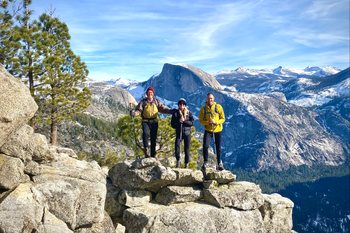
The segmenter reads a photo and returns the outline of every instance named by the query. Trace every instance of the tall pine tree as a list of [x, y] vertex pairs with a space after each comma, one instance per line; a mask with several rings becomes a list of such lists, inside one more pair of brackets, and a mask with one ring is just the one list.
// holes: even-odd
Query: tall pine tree
[[51, 14], [41, 14], [39, 24], [42, 31], [42, 36], [39, 42], [42, 44], [43, 58], [42, 65], [45, 72], [40, 78], [40, 82], [44, 85], [38, 88], [41, 98], [41, 102], [43, 105], [43, 115], [47, 123], [51, 125], [51, 132], [50, 141], [52, 145], [57, 145], [57, 134], [58, 124], [69, 117], [73, 114], [81, 111], [89, 106], [89, 99], [91, 99], [91, 91], [87, 88], [78, 89], [85, 82], [88, 71], [85, 63], [81, 61], [80, 57], [75, 55], [71, 49], [69, 41], [70, 37], [67, 25]]
[[[42, 64], [42, 53], [41, 36], [42, 34], [39, 30], [40, 28], [37, 21], [31, 22], [30, 18], [32, 11], [28, 8], [32, 1], [30, 0], [23, 0], [23, 13], [16, 17], [19, 24], [15, 29], [18, 33], [21, 39], [22, 48], [19, 53], [18, 57], [11, 70], [11, 72], [14, 76], [19, 78], [25, 82], [28, 86], [30, 90], [32, 96], [38, 103], [39, 99], [36, 90], [38, 86], [43, 85], [38, 82], [39, 78], [44, 72]], [[37, 114], [31, 119], [30, 124], [35, 131], [35, 124], [38, 119]]]
[[[15, 29], [14, 24], [14, 20], [15, 16], [19, 13], [23, 6], [23, 4], [21, 3], [17, 5], [16, 1], [10, 0], [0, 0], [0, 63], [4, 65], [7, 70], [11, 71], [14, 62], [16, 62], [18, 50], [21, 48], [20, 37], [19, 33]], [[11, 8], [11, 10], [8, 9]]]

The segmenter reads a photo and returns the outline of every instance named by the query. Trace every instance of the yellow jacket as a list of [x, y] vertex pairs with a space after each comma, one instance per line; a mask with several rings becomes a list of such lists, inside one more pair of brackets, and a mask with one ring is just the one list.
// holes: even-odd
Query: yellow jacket
[[[221, 105], [214, 102], [212, 106], [210, 107], [206, 101], [205, 106], [201, 107], [199, 115], [199, 120], [200, 124], [204, 125], [206, 131], [213, 132], [211, 123], [210, 125], [209, 123], [209, 119], [212, 118], [215, 120], [216, 124], [214, 124], [214, 132], [218, 132], [222, 131], [223, 127], [223, 122], [225, 122], [225, 117], [223, 109]], [[204, 116], [205, 110], [204, 112], [204, 107], [206, 107], [206, 116]], [[215, 110], [215, 104], [216, 106], [216, 113]]]

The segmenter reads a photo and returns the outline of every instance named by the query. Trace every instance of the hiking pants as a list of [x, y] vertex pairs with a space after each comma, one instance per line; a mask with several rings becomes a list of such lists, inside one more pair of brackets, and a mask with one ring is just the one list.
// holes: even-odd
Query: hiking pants
[[[203, 141], [203, 152], [204, 162], [208, 162], [208, 150], [210, 142], [213, 136], [213, 133], [208, 131], [205, 131]], [[214, 133], [215, 137], [215, 144], [216, 142], [215, 148], [216, 148], [215, 150], [217, 158], [217, 163], [219, 164], [221, 160], [221, 145], [222, 135], [222, 131], [218, 132], [216, 132]]]
[[[183, 132], [182, 137], [183, 141], [184, 139], [184, 143], [185, 159], [185, 164], [189, 163], [189, 150], [191, 138], [191, 134], [187, 135], [186, 136]], [[180, 159], [180, 148], [181, 142], [179, 137], [176, 137], [175, 144], [175, 156], [177, 161], [181, 160]]]
[[155, 157], [156, 147], [156, 142], [158, 127], [158, 123], [154, 123], [142, 122], [143, 134], [143, 145], [145, 149], [149, 148], [149, 142], [148, 140], [150, 134], [151, 146], [151, 157]]

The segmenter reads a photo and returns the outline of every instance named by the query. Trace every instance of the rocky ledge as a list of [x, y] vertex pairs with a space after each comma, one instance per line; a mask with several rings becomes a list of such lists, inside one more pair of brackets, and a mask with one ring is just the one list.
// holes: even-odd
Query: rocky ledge
[[162, 166], [160, 162], [152, 158], [148, 158], [120, 163], [109, 170], [107, 188], [106, 209], [115, 224], [122, 224], [126, 229], [128, 233], [139, 232], [238, 232], [265, 232], [292, 233], [292, 210], [294, 205], [292, 201], [277, 194], [262, 194], [260, 187], [253, 183], [236, 181], [236, 176], [228, 171], [217, 171], [213, 169], [207, 169], [203, 171], [193, 171], [189, 169], [173, 169]]

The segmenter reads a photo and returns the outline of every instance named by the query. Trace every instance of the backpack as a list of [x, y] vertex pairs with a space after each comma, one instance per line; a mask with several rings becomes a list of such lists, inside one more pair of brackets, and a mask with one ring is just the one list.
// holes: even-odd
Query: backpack
[[145, 107], [147, 103], [147, 99], [143, 99], [143, 103], [142, 108], [143, 106], [142, 117], [144, 119], [156, 119], [158, 116], [158, 102], [155, 98], [149, 105], [149, 107], [145, 108]]
[[[206, 119], [206, 113], [207, 115], [206, 105], [203, 106], [204, 112], [204, 122]], [[216, 103], [214, 106], [214, 111], [213, 112], [209, 112], [209, 114], [213, 114], [214, 113], [218, 114], [216, 107]]]

